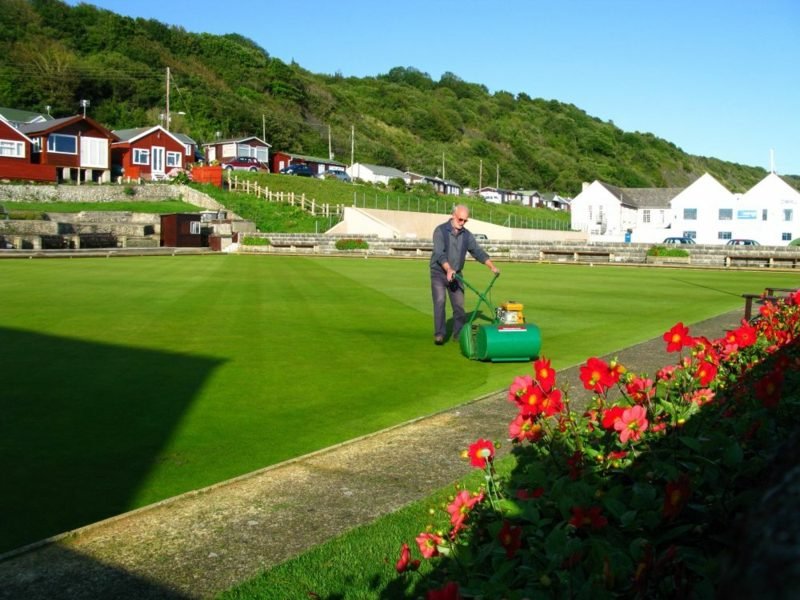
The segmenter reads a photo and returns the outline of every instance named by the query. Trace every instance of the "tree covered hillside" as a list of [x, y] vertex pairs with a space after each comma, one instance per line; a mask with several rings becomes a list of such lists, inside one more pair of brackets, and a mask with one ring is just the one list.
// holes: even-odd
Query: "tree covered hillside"
[[166, 104], [166, 67], [171, 69], [171, 129], [187, 133], [202, 143], [220, 133], [222, 137], [265, 134], [274, 149], [327, 157], [329, 126], [336, 159], [349, 164], [351, 153], [351, 128], [355, 128], [355, 160], [440, 175], [444, 158], [445, 176], [467, 186], [495, 185], [498, 171], [500, 186], [575, 195], [583, 182], [598, 179], [620, 186], [685, 186], [707, 170], [733, 191], [744, 191], [765, 176], [765, 170], [684, 153], [672, 143], [647, 133], [626, 132], [569, 104], [500, 91], [491, 94], [484, 85], [464, 81], [448, 72], [437, 81], [414, 67], [398, 67], [374, 77], [360, 78], [315, 74], [272, 57], [255, 43], [235, 33], [222, 36], [190, 32], [152, 20], [128, 18], [85, 4], [72, 7], [58, 0], [0, 0], [0, 106], [44, 112], [48, 104], [54, 116], [77, 114], [82, 97], [91, 100], [89, 115], [112, 129], [157, 124]]

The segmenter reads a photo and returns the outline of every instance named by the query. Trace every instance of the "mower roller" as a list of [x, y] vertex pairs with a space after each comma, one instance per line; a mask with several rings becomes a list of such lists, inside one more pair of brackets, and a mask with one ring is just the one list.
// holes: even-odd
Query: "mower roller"
[[[500, 274], [495, 274], [485, 291], [481, 292], [465, 280], [462, 276], [457, 274], [456, 279], [476, 294], [479, 298], [478, 303], [460, 332], [459, 341], [462, 354], [469, 359], [496, 362], [508, 362], [529, 361], [538, 358], [541, 345], [541, 336], [539, 328], [535, 324], [525, 323], [522, 304], [512, 301], [507, 302], [495, 308], [487, 296]], [[475, 320], [484, 302], [493, 315], [492, 324], [476, 324]]]

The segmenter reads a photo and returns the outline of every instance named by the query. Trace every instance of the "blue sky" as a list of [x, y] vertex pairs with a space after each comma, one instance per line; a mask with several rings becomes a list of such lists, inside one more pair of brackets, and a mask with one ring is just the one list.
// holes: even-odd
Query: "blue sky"
[[298, 63], [312, 72], [356, 76], [379, 75], [396, 66], [413, 66], [437, 79], [447, 70], [467, 81], [484, 84], [493, 92], [501, 90], [570, 103], [625, 130], [648, 132], [670, 141], [687, 152], [769, 169], [771, 149], [778, 174], [800, 174], [800, 0], [510, 0], [490, 2], [473, 0], [406, 0], [399, 2], [356, 0], [291, 2], [271, 0], [165, 2], [161, 0], [100, 0], [89, 3], [124, 15], [155, 19], [193, 32], [238, 33], [252, 39], [273, 56]]

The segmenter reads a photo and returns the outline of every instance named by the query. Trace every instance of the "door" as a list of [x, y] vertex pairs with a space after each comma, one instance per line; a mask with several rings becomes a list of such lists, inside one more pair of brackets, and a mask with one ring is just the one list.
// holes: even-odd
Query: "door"
[[151, 163], [151, 168], [152, 176], [156, 177], [164, 175], [165, 171], [165, 148], [153, 146], [152, 148]]
[[80, 166], [86, 168], [107, 169], [109, 161], [108, 139], [81, 136], [80, 162]]

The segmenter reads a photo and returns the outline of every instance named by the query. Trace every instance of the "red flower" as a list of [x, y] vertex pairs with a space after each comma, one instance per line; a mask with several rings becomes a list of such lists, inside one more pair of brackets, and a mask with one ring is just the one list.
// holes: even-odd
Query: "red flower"
[[521, 546], [521, 542], [522, 528], [518, 526], [511, 526], [511, 524], [508, 520], [504, 520], [502, 527], [498, 535], [500, 543], [505, 550], [507, 558], [512, 559]]
[[664, 517], [668, 519], [672, 519], [679, 514], [687, 502], [691, 492], [689, 478], [685, 475], [681, 475], [678, 480], [668, 482], [665, 487], [665, 498], [662, 512]]
[[543, 389], [543, 390], [548, 391], [555, 385], [555, 378], [556, 372], [551, 366], [551, 361], [542, 357], [533, 363], [536, 380]]
[[614, 384], [614, 377], [607, 363], [596, 357], [593, 357], [588, 359], [586, 364], [580, 367], [580, 378], [584, 385], [585, 389], [593, 391], [597, 393], [603, 393]]
[[701, 386], [708, 386], [713, 381], [717, 374], [717, 367], [713, 364], [702, 360], [698, 365], [696, 371], [695, 369], [694, 377]]
[[639, 441], [641, 434], [648, 428], [648, 422], [646, 418], [646, 411], [641, 405], [637, 405], [623, 411], [621, 417], [616, 420], [614, 424], [615, 430], [619, 431], [620, 442], [624, 444], [629, 440], [634, 441]]
[[544, 433], [541, 425], [534, 422], [532, 418], [520, 414], [509, 424], [509, 437], [513, 440], [521, 442], [527, 440], [531, 442], [535, 442], [541, 439]]
[[677, 365], [668, 365], [661, 368], [657, 373], [656, 378], [660, 381], [668, 382], [673, 378], [674, 374], [677, 369]]
[[542, 403], [544, 394], [540, 387], [535, 386], [531, 386], [518, 398], [517, 402], [521, 414], [525, 416], [530, 416], [534, 417], [542, 412]]
[[602, 508], [598, 506], [594, 506], [587, 509], [580, 507], [571, 507], [572, 517], [569, 521], [569, 524], [577, 528], [585, 527], [589, 527], [596, 530], [605, 527], [608, 523], [607, 518], [602, 515]]
[[417, 560], [410, 561], [410, 550], [407, 543], [402, 543], [400, 557], [396, 564], [396, 569], [397, 573], [402, 573], [408, 570], [417, 570], [421, 562]]
[[459, 590], [458, 584], [454, 582], [448, 582], [446, 585], [438, 589], [428, 591], [426, 595], [426, 600], [463, 600]]
[[561, 397], [561, 391], [557, 389], [551, 389], [548, 393], [544, 395], [541, 401], [541, 409], [545, 416], [550, 417], [563, 411], [563, 403]]
[[533, 385], [533, 379], [529, 376], [525, 376], [523, 377], [516, 377], [509, 388], [508, 395], [509, 402], [517, 402], [520, 398], [520, 397], [526, 394], [528, 389]]
[[607, 456], [608, 460], [620, 460], [626, 457], [628, 453], [627, 451], [611, 451], [613, 452], [609, 452]]
[[695, 391], [689, 398], [689, 401], [701, 406], [710, 402], [714, 399], [715, 395], [713, 391], [707, 388], [703, 388]]
[[468, 454], [472, 466], [478, 468], [484, 468], [487, 466], [487, 462], [491, 462], [494, 455], [495, 449], [493, 442], [489, 440], [479, 439], [469, 447]]
[[663, 340], [667, 342], [667, 352], [679, 352], [683, 347], [693, 345], [693, 339], [688, 335], [689, 329], [681, 322], [679, 322], [670, 330], [663, 335]]
[[415, 538], [423, 558], [429, 559], [439, 555], [438, 546], [444, 543], [443, 537], [430, 533], [421, 533]]
[[543, 487], [539, 487], [531, 490], [523, 489], [518, 489], [516, 493], [516, 498], [519, 500], [532, 500], [541, 497], [545, 491]]
[[453, 534], [457, 533], [461, 529], [469, 513], [474, 507], [478, 503], [484, 499], [483, 493], [472, 496], [468, 490], [461, 490], [457, 495], [453, 502], [446, 507], [451, 516], [451, 524], [453, 527]]
[[735, 341], [739, 348], [744, 348], [753, 345], [756, 341], [756, 332], [755, 328], [746, 324], [744, 324], [733, 332]]
[[781, 395], [783, 380], [783, 374], [778, 371], [772, 371], [756, 382], [754, 387], [756, 396], [766, 408], [774, 408], [778, 405]]
[[603, 428], [608, 429], [613, 429], [616, 421], [621, 418], [625, 408], [621, 406], [612, 406], [611, 408], [607, 409], [602, 412], [602, 419], [601, 423]]
[[642, 404], [654, 396], [655, 392], [652, 379], [647, 378], [636, 377], [626, 385], [626, 390], [633, 400], [634, 402]]

